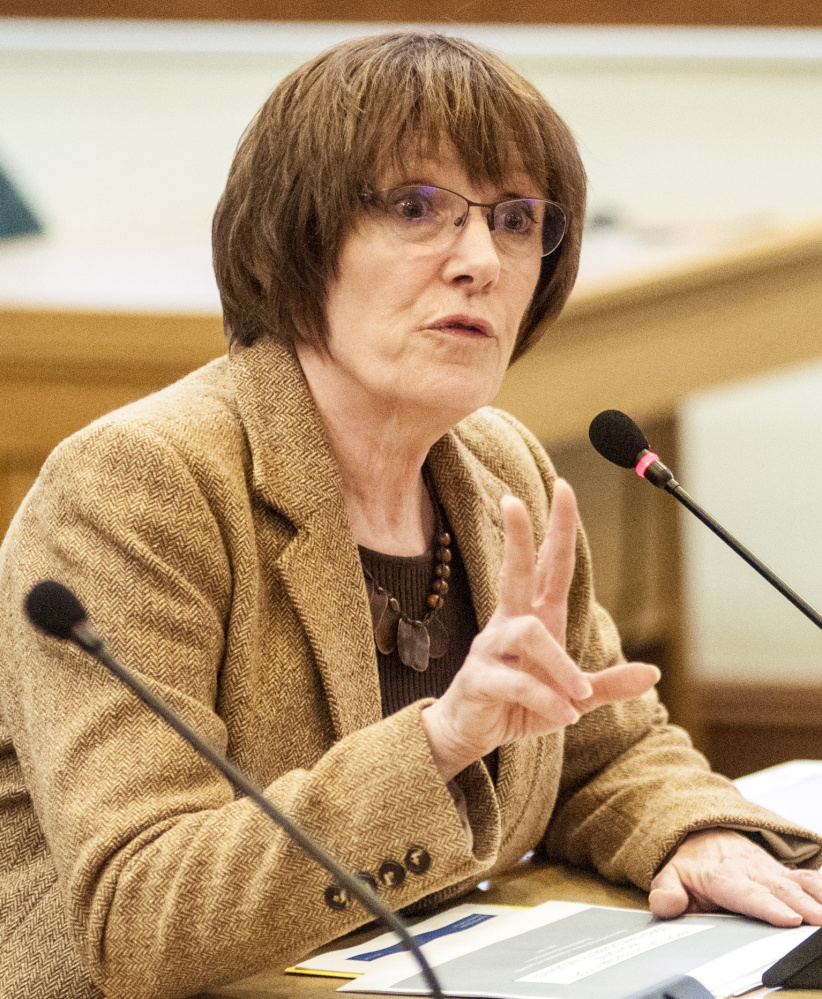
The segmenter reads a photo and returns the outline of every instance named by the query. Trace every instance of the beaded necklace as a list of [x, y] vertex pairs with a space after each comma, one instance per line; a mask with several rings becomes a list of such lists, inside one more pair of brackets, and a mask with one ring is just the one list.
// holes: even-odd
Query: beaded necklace
[[440, 507], [425, 476], [435, 513], [435, 562], [431, 591], [427, 599], [428, 610], [422, 620], [412, 619], [404, 612], [395, 596], [377, 583], [369, 570], [363, 567], [376, 646], [383, 655], [389, 655], [396, 649], [402, 662], [407, 666], [419, 672], [427, 670], [430, 659], [439, 659], [447, 652], [448, 640], [447, 630], [437, 612], [442, 608], [448, 589], [452, 556], [450, 549], [451, 535], [443, 529]]

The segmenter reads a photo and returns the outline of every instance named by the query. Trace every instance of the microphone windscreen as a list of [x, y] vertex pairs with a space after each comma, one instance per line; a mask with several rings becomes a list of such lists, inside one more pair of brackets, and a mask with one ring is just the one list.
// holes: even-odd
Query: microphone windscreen
[[29, 592], [24, 603], [25, 611], [31, 623], [50, 636], [61, 639], [72, 639], [72, 630], [75, 625], [86, 620], [86, 612], [73, 592], [63, 585], [53, 580], [37, 583]]
[[618, 410], [607, 410], [598, 414], [592, 421], [589, 428], [589, 438], [594, 448], [609, 461], [625, 468], [634, 468], [642, 451], [648, 448], [648, 442], [639, 427], [630, 417]]

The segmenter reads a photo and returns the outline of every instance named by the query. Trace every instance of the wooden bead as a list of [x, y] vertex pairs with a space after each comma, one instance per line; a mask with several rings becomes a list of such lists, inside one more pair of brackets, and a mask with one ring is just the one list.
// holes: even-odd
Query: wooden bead
[[440, 604], [440, 599], [434, 592], [428, 596], [427, 601], [428, 606], [432, 609], [436, 609]]
[[452, 559], [452, 555], [449, 549], [446, 547], [438, 549], [437, 554], [437, 558], [439, 562], [448, 564]]
[[444, 547], [447, 547], [451, 542], [451, 537], [448, 532], [444, 531], [440, 536], [439, 540], [439, 544]]
[[442, 579], [436, 579], [433, 584], [433, 590], [437, 593], [444, 597], [448, 591], [448, 583]]
[[436, 566], [435, 571], [436, 575], [444, 579], [449, 579], [451, 572], [450, 566], [444, 564], [440, 564]]

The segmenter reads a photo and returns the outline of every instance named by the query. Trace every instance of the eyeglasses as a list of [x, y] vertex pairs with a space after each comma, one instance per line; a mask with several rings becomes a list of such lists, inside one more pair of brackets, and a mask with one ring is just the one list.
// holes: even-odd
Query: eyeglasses
[[408, 242], [446, 247], [456, 238], [456, 228], [465, 225], [470, 207], [487, 208], [486, 220], [497, 248], [506, 255], [521, 258], [546, 256], [556, 250], [565, 234], [567, 219], [565, 211], [559, 204], [542, 199], [526, 198], [488, 204], [476, 203], [450, 190], [423, 184], [407, 184], [376, 192], [368, 192], [362, 195], [363, 202], [394, 234]]

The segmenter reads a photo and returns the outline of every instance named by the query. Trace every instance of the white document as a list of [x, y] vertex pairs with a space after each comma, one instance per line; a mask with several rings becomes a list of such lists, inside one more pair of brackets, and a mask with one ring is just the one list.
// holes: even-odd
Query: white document
[[749, 800], [766, 808], [822, 836], [822, 761], [798, 760], [778, 765], [733, 781], [739, 791]]
[[709, 923], [659, 922], [628, 936], [593, 948], [575, 956], [550, 965], [516, 980], [523, 982], [538, 982], [554, 984], [573, 984], [583, 979], [651, 950], [695, 933], [704, 932], [712, 928]]
[[[436, 971], [445, 995], [459, 997], [488, 997], [494, 999], [619, 999], [677, 975], [691, 975], [718, 997], [727, 997], [761, 982], [761, 972], [816, 930], [809, 926], [783, 930], [758, 921], [727, 915], [686, 916], [670, 921], [658, 921], [649, 912], [549, 901], [530, 910], [523, 910], [496, 925], [489, 921], [476, 937], [442, 938], [426, 945], [425, 954]], [[414, 995], [428, 993], [414, 960], [405, 952], [388, 957], [379, 969], [345, 985], [339, 991]]]
[[[472, 904], [460, 904], [410, 926], [410, 933], [428, 956], [431, 945], [436, 941], [446, 941], [452, 946], [448, 953], [457, 954], [460, 945], [455, 946], [455, 941], [464, 941], [466, 937], [472, 939], [471, 947], [480, 946], [489, 939], [500, 939], [500, 925], [512, 916], [525, 910], [516, 907]], [[291, 971], [309, 974], [355, 977], [380, 971], [393, 956], [405, 953], [405, 948], [395, 933], [387, 932], [365, 943], [342, 949], [327, 952], [299, 963]], [[491, 923], [494, 927], [489, 937]]]

